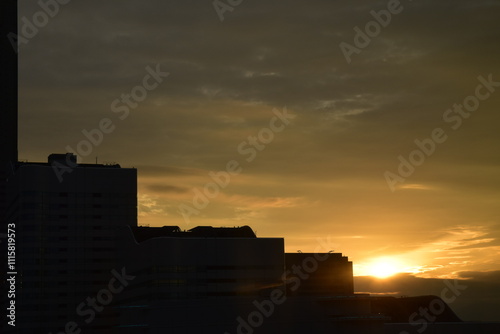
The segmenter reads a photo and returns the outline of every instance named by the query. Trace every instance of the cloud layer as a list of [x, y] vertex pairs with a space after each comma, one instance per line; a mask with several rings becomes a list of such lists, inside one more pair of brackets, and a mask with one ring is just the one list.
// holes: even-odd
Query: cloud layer
[[[47, 154], [77, 147], [86, 138], [82, 131], [96, 129], [103, 118], [109, 118], [115, 126], [84, 160], [117, 161], [123, 166], [139, 168], [139, 222], [151, 225], [178, 225], [186, 229], [198, 225], [250, 225], [262, 236], [285, 236], [287, 250], [314, 250], [317, 236], [331, 235], [339, 245], [339, 249], [360, 265], [378, 256], [399, 256], [420, 274], [431, 277], [456, 276], [463, 271], [491, 270], [500, 268], [499, 155], [499, 86], [455, 129], [443, 119], [444, 112], [475, 94], [479, 75], [500, 82], [498, 67], [500, 27], [498, 1], [402, 1], [402, 10], [347, 63], [339, 45], [343, 42], [355, 45], [355, 27], [363, 28], [374, 19], [371, 11], [387, 10], [388, 1], [247, 1], [225, 13], [222, 23], [210, 1], [70, 1], [26, 44], [20, 46], [20, 158], [45, 161]], [[443, 129], [447, 141], [435, 145], [435, 151], [391, 192], [383, 173], [387, 171], [398, 175], [399, 155], [408, 160], [417, 148], [415, 141], [429, 139], [436, 128]], [[186, 222], [178, 209], [181, 204], [193, 206], [193, 199], [212, 179], [208, 173], [225, 171], [228, 162], [235, 160], [242, 169], [206, 206]], [[112, 108], [112, 103], [142, 84], [148, 68], [158, 66], [171, 74], [123, 119]], [[283, 130], [265, 138], [275, 112], [285, 108], [295, 116]], [[238, 147], [253, 137], [259, 140], [255, 158], [250, 162]], [[19, 16], [31, 19], [40, 8], [36, 2], [21, 2]]]

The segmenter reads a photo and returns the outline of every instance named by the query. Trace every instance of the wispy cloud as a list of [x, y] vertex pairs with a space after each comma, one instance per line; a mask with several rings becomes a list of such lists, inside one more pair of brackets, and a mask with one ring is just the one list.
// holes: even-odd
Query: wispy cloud
[[427, 185], [419, 184], [404, 184], [399, 187], [401, 189], [405, 189], [422, 190], [431, 190], [434, 188]]
[[167, 214], [166, 206], [160, 202], [160, 200], [156, 197], [144, 194], [138, 196], [138, 213], [139, 217], [144, 217], [153, 215], [154, 216], [166, 216]]
[[151, 185], [146, 185], [146, 188], [150, 190], [151, 192], [160, 193], [170, 193], [183, 194], [188, 192], [189, 190], [188, 188], [184, 187], [170, 185], [154, 184], [149, 184]]
[[304, 198], [298, 197], [262, 197], [254, 196], [236, 195], [232, 195], [227, 198], [228, 203], [237, 204], [243, 207], [250, 208], [288, 208], [306, 205]]

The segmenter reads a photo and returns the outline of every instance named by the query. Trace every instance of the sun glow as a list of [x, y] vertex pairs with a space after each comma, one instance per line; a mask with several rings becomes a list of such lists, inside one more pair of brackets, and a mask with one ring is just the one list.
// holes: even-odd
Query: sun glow
[[403, 265], [401, 262], [393, 258], [384, 257], [375, 259], [367, 265], [365, 270], [367, 275], [372, 276], [379, 278], [386, 278], [398, 273], [405, 272]]

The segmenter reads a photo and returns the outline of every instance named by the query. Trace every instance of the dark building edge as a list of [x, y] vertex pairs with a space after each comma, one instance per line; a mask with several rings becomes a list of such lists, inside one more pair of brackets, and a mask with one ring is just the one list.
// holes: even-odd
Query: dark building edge
[[1, 88], [2, 104], [0, 112], [0, 229], [0, 265], [2, 269], [0, 272], [0, 292], [2, 295], [0, 305], [2, 309], [2, 324], [0, 328], [4, 328], [6, 325], [7, 286], [6, 282], [7, 248], [6, 240], [7, 230], [6, 220], [7, 198], [7, 179], [12, 172], [14, 164], [18, 161], [18, 58], [17, 51], [13, 46], [9, 37], [17, 36], [18, 32], [18, 6], [16, 0], [2, 0], [0, 3], [0, 23], [2, 52], [1, 61]]
[[2, 104], [0, 120], [0, 218], [2, 222], [2, 234], [4, 228], [6, 204], [6, 180], [9, 174], [12, 170], [12, 165], [17, 162], [18, 158], [18, 57], [16, 51], [11, 43], [12, 36], [17, 36], [18, 31], [17, 24], [17, 19], [18, 13], [16, 0], [2, 0], [0, 3], [0, 19], [2, 47], [2, 66], [1, 79]]

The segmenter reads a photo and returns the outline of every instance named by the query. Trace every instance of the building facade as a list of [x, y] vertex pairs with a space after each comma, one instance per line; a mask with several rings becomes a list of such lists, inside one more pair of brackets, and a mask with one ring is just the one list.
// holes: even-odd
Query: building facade
[[[117, 268], [117, 231], [120, 226], [137, 226], [137, 186], [136, 170], [117, 166], [78, 164], [72, 154], [50, 155], [48, 163], [18, 163], [8, 183], [9, 203], [7, 213], [7, 223], [15, 225], [16, 237], [16, 330], [21, 329], [26, 332], [58, 332], [68, 323], [79, 317], [78, 313], [86, 313], [86, 300], [107, 285], [112, 274], [111, 270]], [[114, 314], [107, 310], [97, 315], [103, 320], [92, 321], [92, 326], [104, 326], [113, 321]], [[65, 168], [64, 179], [60, 178], [61, 168]]]

